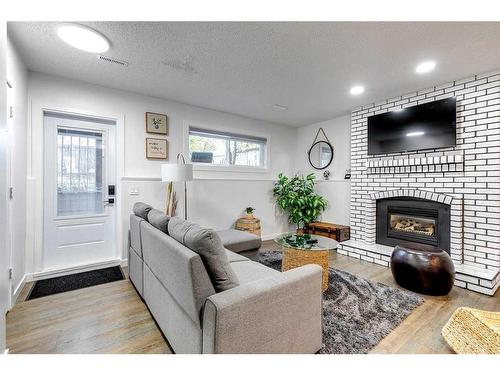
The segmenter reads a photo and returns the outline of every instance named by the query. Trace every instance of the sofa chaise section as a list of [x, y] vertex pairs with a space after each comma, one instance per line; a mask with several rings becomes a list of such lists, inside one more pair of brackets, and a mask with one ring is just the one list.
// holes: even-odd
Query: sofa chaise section
[[220, 230], [216, 232], [222, 240], [224, 247], [236, 253], [252, 250], [256, 250], [261, 247], [262, 241], [260, 237], [254, 234], [234, 229], [227, 229], [225, 230]]

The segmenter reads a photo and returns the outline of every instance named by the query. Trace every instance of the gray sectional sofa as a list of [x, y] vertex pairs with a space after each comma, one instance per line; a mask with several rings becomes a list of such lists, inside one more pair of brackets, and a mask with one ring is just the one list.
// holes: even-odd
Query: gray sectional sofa
[[130, 218], [129, 271], [130, 279], [148, 307], [175, 353], [315, 353], [322, 347], [322, 271], [319, 266], [309, 265], [281, 273], [224, 248], [219, 235], [212, 230], [175, 218], [170, 218], [142, 203], [134, 205], [134, 212]]

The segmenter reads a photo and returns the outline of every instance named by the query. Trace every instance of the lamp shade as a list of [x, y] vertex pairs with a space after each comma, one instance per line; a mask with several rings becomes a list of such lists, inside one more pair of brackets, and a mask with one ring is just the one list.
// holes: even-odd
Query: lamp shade
[[193, 168], [192, 164], [161, 164], [161, 177], [163, 182], [167, 182], [171, 181], [175, 182], [180, 181], [188, 181], [193, 180]]

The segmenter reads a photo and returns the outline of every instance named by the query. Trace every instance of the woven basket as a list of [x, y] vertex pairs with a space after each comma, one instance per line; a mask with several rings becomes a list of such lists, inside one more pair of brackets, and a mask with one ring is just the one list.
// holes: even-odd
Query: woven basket
[[322, 283], [322, 290], [325, 291], [328, 289], [329, 263], [329, 250], [303, 250], [282, 246], [282, 270], [283, 272], [288, 270], [300, 267], [307, 264], [315, 264], [319, 265], [323, 268]]
[[455, 352], [461, 354], [500, 354], [500, 312], [489, 312], [471, 308], [461, 307], [455, 311], [442, 330], [443, 337]]
[[236, 221], [235, 225], [235, 229], [242, 231], [245, 231], [256, 235], [260, 237], [261, 235], [261, 231], [260, 220], [254, 217], [250, 218], [244, 217], [245, 218], [240, 218]]

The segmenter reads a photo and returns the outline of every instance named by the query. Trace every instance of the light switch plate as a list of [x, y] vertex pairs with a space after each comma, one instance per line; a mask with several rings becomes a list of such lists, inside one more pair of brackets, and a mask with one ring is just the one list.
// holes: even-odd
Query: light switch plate
[[138, 195], [140, 194], [139, 187], [131, 186], [129, 189], [129, 195]]

